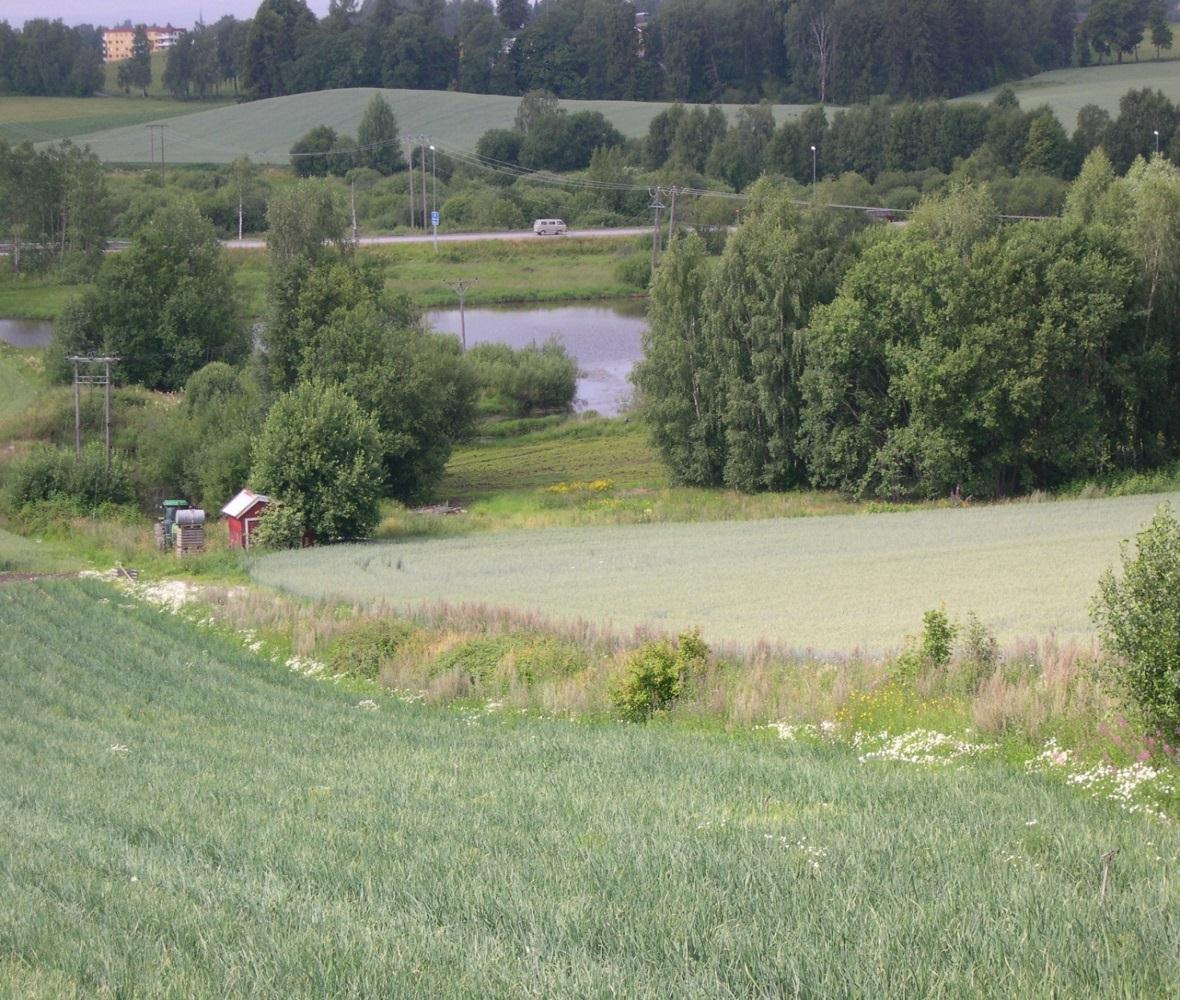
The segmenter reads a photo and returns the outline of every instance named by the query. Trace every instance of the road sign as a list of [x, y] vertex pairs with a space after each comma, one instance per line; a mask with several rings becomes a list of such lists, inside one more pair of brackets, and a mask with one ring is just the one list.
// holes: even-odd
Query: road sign
[[439, 211], [431, 211], [431, 225], [436, 227], [439, 223]]

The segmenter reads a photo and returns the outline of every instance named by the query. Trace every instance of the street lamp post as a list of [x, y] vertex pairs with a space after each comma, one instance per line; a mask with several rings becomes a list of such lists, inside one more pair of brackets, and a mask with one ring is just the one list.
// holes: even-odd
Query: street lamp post
[[809, 147], [812, 154], [813, 167], [812, 172], [812, 192], [814, 198], [816, 187], [816, 178], [817, 148], [814, 144]]
[[432, 180], [432, 208], [431, 219], [433, 234], [433, 251], [437, 253], [437, 235], [438, 227], [437, 196], [436, 153], [436, 148], [432, 143], [429, 148], [432, 154], [432, 162], [431, 166]]
[[1155, 140], [1155, 152], [1158, 157], [1159, 151], [1160, 137], [1160, 133], [1158, 129], [1153, 130]]

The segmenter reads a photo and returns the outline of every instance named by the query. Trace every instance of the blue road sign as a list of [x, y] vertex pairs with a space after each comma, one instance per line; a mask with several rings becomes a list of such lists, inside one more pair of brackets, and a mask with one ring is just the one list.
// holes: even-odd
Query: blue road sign
[[431, 225], [436, 227], [439, 223], [439, 211], [431, 211]]

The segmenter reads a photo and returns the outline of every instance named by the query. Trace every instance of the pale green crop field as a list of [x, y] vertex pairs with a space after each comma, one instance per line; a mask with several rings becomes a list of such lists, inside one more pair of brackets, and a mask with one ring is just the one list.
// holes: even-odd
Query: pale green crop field
[[917, 631], [923, 611], [943, 605], [956, 618], [973, 611], [1002, 638], [1048, 635], [1082, 639], [1090, 634], [1087, 607], [1101, 573], [1118, 559], [1120, 541], [1134, 535], [1167, 496], [1152, 496], [740, 522], [656, 524], [507, 532], [439, 540], [324, 547], [265, 556], [251, 570], [259, 581], [305, 596], [335, 595], [363, 601], [382, 599], [400, 606], [432, 601], [473, 602], [531, 610], [560, 621], [583, 619], [623, 629], [646, 624], [672, 631], [697, 624], [707, 641], [749, 643], [762, 639], [815, 651], [883, 650], [899, 646], [907, 632]]
[[[1159, 90], [1174, 102], [1180, 101], [1180, 60], [1171, 60], [1117, 64], [1051, 71], [1010, 84], [1025, 111], [1046, 103], [1051, 107], [1068, 132], [1072, 132], [1076, 125], [1078, 111], [1087, 104], [1096, 104], [1117, 117], [1120, 98], [1129, 91], [1146, 87]], [[958, 99], [964, 101], [989, 102], [997, 93], [996, 89]]]
[[[512, 127], [519, 97], [431, 91], [354, 88], [294, 95], [188, 114], [183, 121], [169, 122], [165, 140], [169, 162], [223, 163], [245, 154], [258, 162], [288, 164], [290, 148], [298, 138], [319, 124], [355, 136], [366, 106], [376, 92], [388, 99], [403, 134], [424, 134], [450, 147], [471, 151], [485, 130]], [[562, 101], [562, 106], [572, 113], [581, 110], [600, 111], [626, 136], [644, 136], [652, 118], [669, 104], [619, 101]], [[148, 159], [146, 132], [142, 127], [126, 127], [77, 136], [77, 141], [89, 144], [100, 158], [109, 162], [136, 162]], [[782, 105], [773, 108], [779, 120], [802, 113], [802, 106]], [[735, 116], [738, 106], [724, 109]]]
[[[1180, 832], [994, 760], [940, 768], [859, 759], [849, 750], [784, 743], [764, 731], [728, 734], [656, 725], [585, 724], [429, 708], [305, 678], [98, 583], [0, 586], [0, 995], [15, 997], [499, 997], [576, 998], [1166, 996], [1180, 983]], [[1102, 854], [1117, 851], [1104, 902], [1099, 902]]]

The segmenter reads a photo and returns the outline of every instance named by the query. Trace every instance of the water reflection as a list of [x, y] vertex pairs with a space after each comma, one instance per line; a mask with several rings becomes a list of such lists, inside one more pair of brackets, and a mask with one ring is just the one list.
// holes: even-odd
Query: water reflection
[[52, 323], [43, 321], [14, 320], [0, 319], [0, 341], [20, 348], [36, 348], [48, 346], [51, 340], [53, 327]]
[[[518, 349], [557, 336], [582, 369], [577, 385], [576, 411], [594, 410], [604, 415], [616, 415], [630, 405], [632, 390], [628, 377], [635, 362], [642, 357], [642, 336], [647, 326], [645, 300], [624, 300], [590, 305], [539, 305], [469, 308], [466, 312], [466, 334], [468, 346], [487, 341], [502, 343]], [[434, 330], [460, 335], [459, 309], [430, 311], [425, 318]]]

